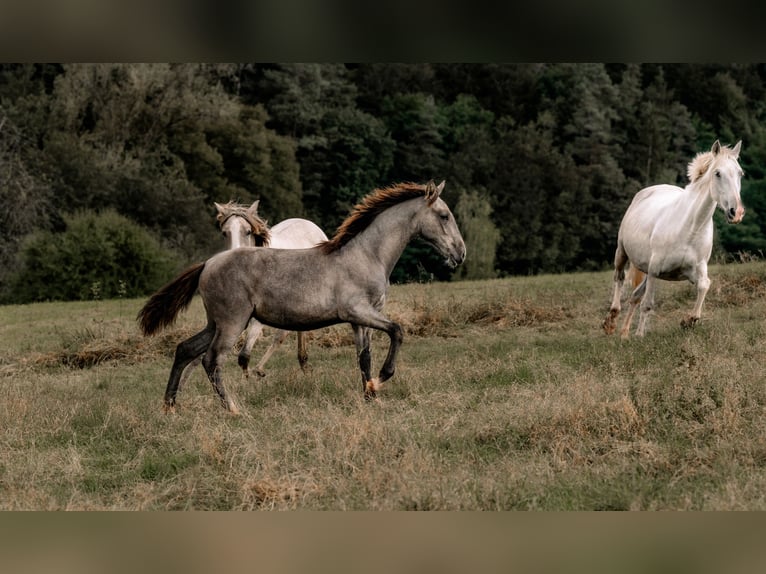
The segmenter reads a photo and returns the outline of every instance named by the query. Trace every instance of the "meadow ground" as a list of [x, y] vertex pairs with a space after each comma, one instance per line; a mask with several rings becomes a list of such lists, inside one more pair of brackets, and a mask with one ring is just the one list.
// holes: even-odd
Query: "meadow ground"
[[[645, 339], [621, 340], [600, 331], [610, 300], [611, 272], [391, 287], [386, 312], [406, 328], [396, 375], [372, 403], [363, 400], [350, 328], [345, 325], [314, 332], [309, 343], [310, 372], [304, 376], [296, 363], [294, 334], [271, 358], [265, 378], [243, 378], [233, 352], [224, 373], [245, 414], [235, 418], [223, 411], [200, 367], [180, 392], [177, 413], [163, 414], [162, 398], [176, 344], [203, 327], [203, 311], [199, 297], [171, 329], [151, 339], [140, 336], [134, 318], [145, 299], [0, 306], [0, 509], [369, 509], [562, 510], [629, 509], [766, 509], [766, 381], [761, 350], [766, 331], [766, 262], [711, 267], [711, 287], [700, 324], [687, 332], [678, 325], [695, 298], [689, 284], [662, 283], [657, 296], [658, 308]], [[374, 366], [379, 367], [387, 345], [386, 336], [374, 335]], [[255, 362], [270, 341], [269, 330], [252, 353]]]

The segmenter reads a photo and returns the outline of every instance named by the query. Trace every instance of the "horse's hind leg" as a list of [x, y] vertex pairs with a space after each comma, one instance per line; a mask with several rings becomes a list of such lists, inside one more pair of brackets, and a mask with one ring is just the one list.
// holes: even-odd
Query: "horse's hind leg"
[[622, 339], [628, 339], [630, 334], [630, 329], [636, 309], [637, 309], [643, 298], [645, 293], [647, 281], [647, 276], [642, 274], [643, 278], [639, 285], [633, 290], [629, 300], [629, 309], [624, 319], [620, 334]]
[[615, 269], [613, 277], [613, 295], [609, 313], [602, 323], [602, 327], [606, 334], [613, 334], [616, 328], [616, 322], [621, 310], [621, 298], [622, 288], [625, 277], [625, 267], [628, 261], [627, 255], [621, 245], [618, 245], [615, 255], [614, 265]]
[[170, 374], [164, 398], [164, 407], [166, 411], [173, 411], [176, 403], [176, 397], [180, 383], [187, 378], [193, 367], [192, 363], [205, 352], [213, 338], [215, 331], [213, 325], [208, 325], [205, 329], [188, 339], [179, 344], [176, 349], [174, 362]]
[[208, 377], [222, 404], [227, 410], [233, 414], [239, 414], [239, 408], [233, 398], [227, 393], [222, 376], [222, 367], [227, 354], [236, 341], [242, 330], [241, 324], [235, 326], [229, 325], [223, 328], [219, 326], [207, 351], [203, 359], [203, 365], [207, 373]]
[[300, 331], [297, 334], [297, 355], [299, 364], [301, 369], [303, 373], [306, 373], [308, 360], [307, 347], [307, 333]]

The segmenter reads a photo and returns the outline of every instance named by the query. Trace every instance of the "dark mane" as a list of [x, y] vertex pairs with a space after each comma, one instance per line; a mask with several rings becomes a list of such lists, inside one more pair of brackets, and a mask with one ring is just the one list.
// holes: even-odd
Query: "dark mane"
[[375, 190], [363, 198], [353, 209], [351, 213], [338, 228], [333, 237], [318, 245], [326, 255], [339, 249], [367, 228], [379, 214], [392, 206], [407, 200], [425, 196], [427, 186], [410, 182], [399, 183], [389, 187]]

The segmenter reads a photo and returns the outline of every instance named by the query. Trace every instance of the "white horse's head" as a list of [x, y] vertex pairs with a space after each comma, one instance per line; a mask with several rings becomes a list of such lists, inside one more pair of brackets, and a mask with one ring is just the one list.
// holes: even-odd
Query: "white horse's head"
[[226, 249], [235, 249], [240, 247], [268, 245], [269, 237], [267, 222], [259, 217], [257, 210], [260, 202], [256, 200], [249, 208], [232, 202], [225, 204], [215, 203], [217, 214], [217, 219], [226, 243]]
[[740, 195], [743, 172], [738, 162], [742, 142], [740, 140], [732, 149], [722, 145], [716, 140], [710, 151], [699, 155], [689, 164], [688, 173], [691, 182], [709, 182], [711, 196], [722, 209], [728, 222], [737, 224], [742, 221], [745, 212]]

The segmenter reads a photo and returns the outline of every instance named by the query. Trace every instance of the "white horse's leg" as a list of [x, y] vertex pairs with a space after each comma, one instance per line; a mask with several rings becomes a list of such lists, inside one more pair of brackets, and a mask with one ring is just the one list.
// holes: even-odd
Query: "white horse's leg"
[[202, 355], [193, 360], [183, 371], [178, 384], [178, 388], [179, 392], [182, 389], [194, 370], [201, 364]]
[[249, 378], [249, 362], [252, 349], [255, 343], [260, 336], [263, 330], [263, 325], [255, 319], [251, 319], [247, 333], [245, 342], [238, 356], [238, 363], [244, 372], [245, 376]]
[[[654, 307], [654, 300], [656, 285], [656, 278], [650, 274], [647, 274], [645, 279], [642, 284], [644, 292], [640, 307], [640, 313], [638, 325], [635, 335], [641, 337], [645, 335], [648, 318], [653, 311]], [[633, 305], [633, 299], [638, 291], [642, 289], [641, 285], [635, 292], [631, 300], [631, 305]]]
[[707, 292], [710, 286], [710, 281], [708, 275], [706, 262], [703, 262], [698, 265], [696, 282], [697, 292], [697, 297], [696, 302], [691, 314], [681, 321], [681, 326], [684, 328], [688, 328], [693, 327], [700, 318], [703, 305]]
[[646, 276], [642, 274], [643, 275], [643, 279], [635, 289], [633, 290], [629, 299], [629, 309], [624, 319], [620, 333], [621, 339], [628, 339], [630, 335], [630, 330], [635, 312], [644, 295], [646, 287]]
[[625, 273], [624, 269], [627, 262], [627, 257], [621, 246], [618, 246], [615, 255], [615, 269], [613, 279], [613, 295], [609, 313], [602, 323], [602, 327], [607, 334], [611, 334], [615, 331], [617, 318], [621, 310], [621, 298], [622, 288], [625, 277]]
[[256, 373], [263, 378], [265, 375], [264, 366], [278, 346], [283, 342], [289, 333], [289, 331], [283, 330], [277, 330], [274, 334], [273, 341], [265, 353], [256, 367]]

